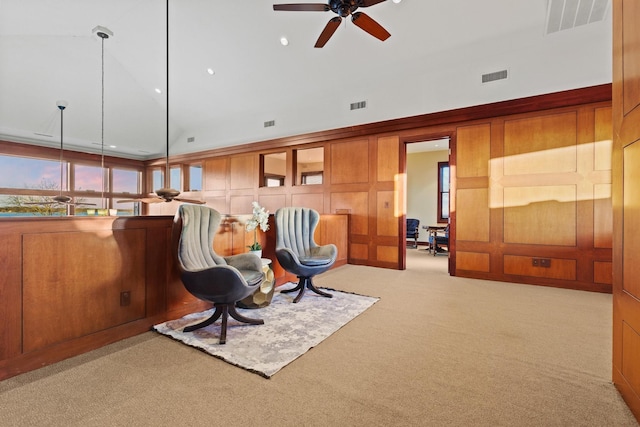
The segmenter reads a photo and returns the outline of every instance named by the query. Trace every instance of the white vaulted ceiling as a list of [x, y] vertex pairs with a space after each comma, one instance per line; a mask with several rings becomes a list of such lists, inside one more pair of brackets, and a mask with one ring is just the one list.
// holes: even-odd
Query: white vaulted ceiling
[[[272, 4], [292, 1], [242, 0], [170, 0], [170, 154], [195, 152], [215, 148], [428, 113], [611, 82], [611, 14], [609, 0], [404, 0], [398, 5], [389, 0], [362, 10], [392, 33], [388, 41], [380, 42], [345, 19], [324, 49], [313, 49], [315, 41], [333, 12], [273, 12]], [[165, 91], [165, 0], [0, 0], [0, 139], [58, 147], [59, 141], [59, 113], [55, 104], [60, 98], [70, 102], [65, 112], [65, 146], [82, 151], [99, 152], [101, 141], [101, 40], [91, 32], [95, 26], [107, 27], [115, 35], [104, 41], [105, 61], [104, 137], [107, 154], [144, 160], [165, 155], [165, 94], [155, 93], [156, 87]], [[507, 79], [483, 84], [481, 75], [507, 69]], [[551, 31], [546, 22], [565, 22], [566, 29]], [[366, 100], [366, 108], [350, 111], [350, 104]], [[279, 44], [282, 36], [288, 37], [289, 46]], [[570, 13], [580, 17], [568, 25]], [[591, 11], [591, 19], [584, 20], [585, 9]], [[274, 120], [275, 126], [265, 127], [263, 123]]]

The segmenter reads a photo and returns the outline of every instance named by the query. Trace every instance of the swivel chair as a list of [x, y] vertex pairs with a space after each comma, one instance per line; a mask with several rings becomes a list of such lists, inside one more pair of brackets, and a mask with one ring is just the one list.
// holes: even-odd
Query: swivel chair
[[172, 234], [176, 258], [182, 281], [186, 289], [197, 298], [214, 304], [215, 310], [212, 316], [202, 322], [184, 328], [184, 332], [190, 332], [214, 323], [218, 318], [222, 318], [220, 337], [220, 344], [225, 344], [226, 338], [228, 315], [243, 323], [254, 324], [263, 324], [264, 320], [245, 317], [236, 311], [235, 304], [256, 291], [264, 278], [261, 260], [253, 254], [246, 253], [225, 257], [218, 256], [213, 249], [213, 241], [221, 220], [221, 215], [215, 210], [203, 205], [184, 204], [179, 207], [174, 219]]

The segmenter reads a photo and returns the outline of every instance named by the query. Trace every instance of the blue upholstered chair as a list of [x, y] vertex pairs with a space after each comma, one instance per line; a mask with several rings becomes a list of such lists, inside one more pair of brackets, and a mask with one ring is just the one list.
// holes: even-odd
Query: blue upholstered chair
[[418, 244], [417, 243], [419, 235], [419, 228], [420, 220], [412, 218], [406, 218], [406, 238], [414, 240], [413, 248], [417, 248]]
[[307, 288], [320, 295], [331, 298], [331, 294], [319, 290], [312, 283], [312, 277], [327, 270], [335, 263], [337, 255], [337, 247], [333, 244], [319, 246], [314, 240], [314, 233], [319, 221], [319, 213], [313, 209], [297, 207], [285, 207], [277, 210], [275, 214], [276, 234], [276, 256], [281, 266], [287, 271], [296, 275], [299, 279], [298, 285], [292, 289], [282, 290], [283, 293], [299, 291], [293, 302], [297, 303], [302, 297]]
[[210, 325], [221, 317], [222, 321], [220, 336], [220, 344], [226, 343], [227, 321], [229, 315], [240, 322], [252, 324], [263, 324], [264, 320], [248, 318], [236, 312], [235, 303], [254, 293], [264, 278], [261, 260], [253, 254], [245, 253], [227, 257], [218, 256], [213, 249], [213, 241], [221, 220], [221, 215], [213, 209], [202, 205], [183, 204], [179, 207], [174, 219], [172, 234], [177, 264], [183, 284], [188, 291], [199, 299], [213, 303], [215, 308], [213, 315], [204, 321], [184, 328], [185, 333]]

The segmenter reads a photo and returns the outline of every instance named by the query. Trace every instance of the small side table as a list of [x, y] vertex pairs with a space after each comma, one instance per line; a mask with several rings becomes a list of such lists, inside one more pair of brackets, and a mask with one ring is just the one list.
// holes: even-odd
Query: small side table
[[262, 308], [269, 305], [273, 297], [275, 286], [274, 274], [271, 266], [272, 262], [270, 259], [265, 258], [261, 258], [264, 278], [259, 288], [251, 295], [236, 303], [237, 307], [251, 309]]

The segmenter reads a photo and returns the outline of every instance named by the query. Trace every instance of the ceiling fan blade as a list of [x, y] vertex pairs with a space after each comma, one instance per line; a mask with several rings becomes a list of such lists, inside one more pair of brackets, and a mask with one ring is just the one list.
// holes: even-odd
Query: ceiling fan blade
[[339, 26], [343, 18], [336, 16], [329, 21], [323, 30], [318, 39], [314, 47], [317, 48], [322, 48], [328, 41], [335, 32]]
[[331, 10], [327, 4], [318, 3], [314, 3], [302, 4], [295, 3], [293, 4], [273, 4], [273, 11], [316, 11], [325, 12]]
[[198, 204], [206, 204], [206, 202], [201, 200], [192, 199], [180, 198], [174, 198], [173, 200], [185, 203]]
[[372, 6], [379, 3], [386, 1], [387, 0], [361, 0], [359, 7], [367, 7]]
[[159, 203], [164, 201], [164, 199], [157, 197], [151, 197], [149, 198], [130, 199], [126, 199], [118, 200], [117, 204], [118, 203], [132, 203], [136, 202], [149, 203]]
[[384, 41], [390, 37], [390, 33], [374, 20], [367, 15], [361, 12], [357, 12], [352, 15], [352, 21], [355, 25], [359, 27], [368, 33], [382, 41]]

